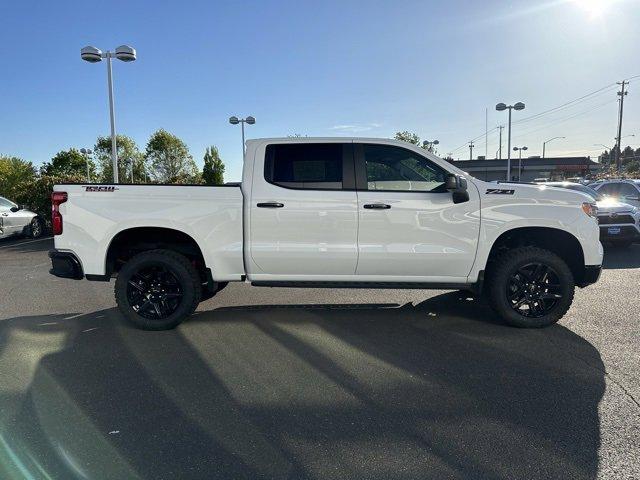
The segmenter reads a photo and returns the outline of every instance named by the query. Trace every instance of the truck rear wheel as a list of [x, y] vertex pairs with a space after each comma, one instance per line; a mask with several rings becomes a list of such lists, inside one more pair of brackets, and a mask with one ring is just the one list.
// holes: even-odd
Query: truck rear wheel
[[575, 284], [572, 272], [564, 260], [554, 253], [537, 247], [521, 247], [506, 252], [497, 258], [490, 269], [486, 284], [488, 288], [488, 299], [493, 309], [510, 325], [526, 328], [540, 328], [556, 323], [568, 311], [574, 296]]
[[140, 253], [129, 260], [120, 271], [115, 282], [115, 296], [118, 307], [127, 320], [137, 327], [146, 330], [164, 330], [174, 328], [193, 312], [201, 299], [201, 281], [197, 271], [186, 257], [173, 251], [158, 249]]

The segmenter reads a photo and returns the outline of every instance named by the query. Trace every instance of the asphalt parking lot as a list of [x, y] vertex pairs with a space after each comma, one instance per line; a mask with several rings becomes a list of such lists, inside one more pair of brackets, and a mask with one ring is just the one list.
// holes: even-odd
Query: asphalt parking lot
[[408, 478], [573, 479], [640, 479], [640, 245], [607, 253], [601, 282], [578, 292], [571, 311], [558, 325], [542, 330], [521, 330], [501, 325], [486, 306], [457, 292], [432, 291], [312, 290], [255, 288], [234, 284], [201, 306], [193, 318], [172, 332], [142, 332], [125, 325], [113, 305], [113, 284], [67, 281], [48, 275], [50, 241], [0, 240], [0, 478], [174, 479], [179, 478], [331, 478], [404, 479]]

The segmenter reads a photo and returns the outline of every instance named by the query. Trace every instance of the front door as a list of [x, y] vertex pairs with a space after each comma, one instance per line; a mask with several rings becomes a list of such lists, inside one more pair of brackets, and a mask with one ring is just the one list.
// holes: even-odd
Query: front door
[[[339, 280], [341, 276], [355, 274], [357, 255], [357, 198], [354, 185], [354, 178], [352, 144], [337, 141], [326, 143], [276, 143], [267, 145], [264, 151], [264, 163], [257, 160], [262, 157], [258, 151], [254, 166], [250, 208], [250, 254], [252, 262], [251, 273], [253, 279], [290, 280], [310, 280], [309, 275], [319, 276], [318, 280]], [[297, 274], [306, 277], [296, 278]]]
[[479, 196], [474, 186], [470, 184], [468, 190], [469, 200], [461, 203], [454, 203], [452, 193], [444, 189], [445, 176], [449, 173], [441, 166], [424, 156], [402, 147], [371, 143], [367, 144], [354, 144], [358, 190], [359, 233], [358, 238], [359, 256], [357, 270], [358, 276], [385, 276], [394, 281], [413, 280], [455, 282], [462, 280], [470, 273], [475, 257], [480, 225], [480, 213]]

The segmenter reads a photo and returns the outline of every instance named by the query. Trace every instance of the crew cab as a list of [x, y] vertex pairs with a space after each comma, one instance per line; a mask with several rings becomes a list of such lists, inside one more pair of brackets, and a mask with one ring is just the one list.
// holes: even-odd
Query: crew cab
[[175, 327], [195, 310], [199, 302], [216, 294], [229, 282], [244, 282], [263, 287], [362, 288], [427, 288], [472, 290], [487, 297], [495, 312], [509, 324], [521, 327], [542, 327], [554, 323], [566, 313], [572, 302], [575, 286], [584, 287], [598, 280], [603, 257], [595, 208], [590, 197], [579, 192], [524, 184], [489, 183], [473, 178], [452, 164], [414, 145], [389, 139], [319, 138], [251, 139], [246, 144], [242, 183], [224, 186], [67, 184], [55, 185], [52, 197], [52, 221], [56, 247], [51, 252], [52, 274], [66, 278], [108, 281], [115, 276], [115, 298], [123, 316], [140, 328], [157, 330]]

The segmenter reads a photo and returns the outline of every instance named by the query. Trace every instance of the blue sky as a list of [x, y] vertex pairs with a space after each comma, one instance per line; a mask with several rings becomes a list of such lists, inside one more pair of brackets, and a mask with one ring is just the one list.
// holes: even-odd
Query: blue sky
[[[132, 136], [143, 150], [150, 133], [162, 127], [184, 139], [200, 166], [206, 145], [217, 144], [228, 167], [227, 180], [239, 180], [241, 168], [240, 130], [226, 123], [229, 115], [255, 115], [257, 124], [248, 128], [248, 138], [300, 134], [314, 136], [346, 135], [388, 137], [398, 130], [416, 131], [422, 138], [439, 139], [441, 155], [453, 150], [454, 158], [470, 156], [465, 143], [485, 131], [485, 108], [489, 108], [489, 130], [506, 121], [506, 113], [493, 111], [495, 103], [525, 101], [527, 109], [514, 115], [514, 120], [540, 113], [625, 78], [640, 75], [640, 2], [635, 0], [467, 1], [428, 2], [424, 1], [180, 1], [40, 2], [3, 0], [0, 6], [3, 27], [0, 31], [0, 153], [19, 156], [38, 164], [51, 158], [58, 150], [93, 145], [98, 134], [109, 134], [106, 65], [82, 62], [78, 54], [81, 47], [90, 44], [105, 50], [126, 43], [138, 49], [138, 61], [131, 63], [114, 62], [117, 131]], [[614, 86], [566, 108], [513, 126], [514, 145], [528, 145], [530, 155], [540, 154], [542, 141], [556, 135], [568, 137], [548, 144], [548, 155], [598, 154], [595, 143], [612, 144], [616, 126], [617, 106]], [[631, 81], [625, 104], [624, 135], [636, 133], [622, 142], [640, 145], [640, 77]], [[498, 135], [492, 131], [488, 143], [489, 157], [497, 150]], [[475, 155], [485, 153], [484, 137], [476, 141]]]

